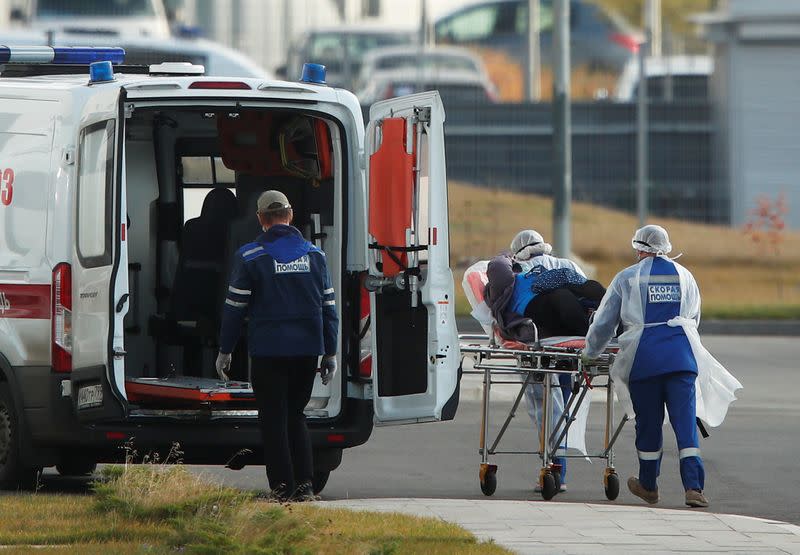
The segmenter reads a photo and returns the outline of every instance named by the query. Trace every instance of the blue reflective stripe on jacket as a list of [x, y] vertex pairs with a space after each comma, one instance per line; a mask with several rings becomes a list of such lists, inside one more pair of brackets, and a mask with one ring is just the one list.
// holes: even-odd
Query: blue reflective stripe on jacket
[[277, 225], [271, 227], [255, 241], [240, 248], [234, 258], [232, 272], [225, 302], [220, 335], [220, 352], [231, 353], [236, 345], [244, 321], [247, 316], [249, 352], [251, 356], [306, 356], [336, 353], [338, 340], [338, 319], [335, 303], [335, 297], [324, 253], [304, 239], [296, 228], [286, 225]]
[[[664, 324], [643, 329], [631, 370], [630, 377], [631, 382], [637, 381], [664, 374], [681, 371], [697, 372], [697, 364], [684, 329], [679, 326], [671, 327]], [[649, 276], [642, 276], [642, 296], [645, 324], [663, 323], [679, 315], [681, 303], [681, 289], [679, 275], [673, 263], [667, 259], [657, 256], [653, 261]]]

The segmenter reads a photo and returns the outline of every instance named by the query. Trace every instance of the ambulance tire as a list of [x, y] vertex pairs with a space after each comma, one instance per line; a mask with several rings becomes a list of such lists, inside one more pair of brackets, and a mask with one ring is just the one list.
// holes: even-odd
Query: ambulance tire
[[97, 465], [95, 461], [83, 459], [76, 459], [70, 458], [62, 460], [55, 468], [61, 476], [87, 476], [91, 475], [95, 472]]
[[11, 392], [8, 383], [0, 383], [0, 489], [11, 490], [35, 490], [38, 485], [41, 469], [25, 465], [21, 453], [21, 446], [24, 439], [19, 437], [21, 432]]
[[322, 492], [326, 485], [330, 476], [331, 471], [315, 471], [312, 480], [313, 494], [318, 495]]

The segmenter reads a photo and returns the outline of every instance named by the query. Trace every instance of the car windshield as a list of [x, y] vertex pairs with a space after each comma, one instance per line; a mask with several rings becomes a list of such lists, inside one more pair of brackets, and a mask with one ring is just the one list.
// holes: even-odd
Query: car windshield
[[377, 60], [376, 69], [383, 70], [388, 70], [408, 68], [419, 68], [439, 70], [442, 69], [471, 71], [476, 72], [480, 70], [474, 60], [460, 56], [452, 56], [439, 54], [425, 55], [420, 59], [419, 55], [415, 53], [410, 52], [406, 54], [401, 54], [382, 57]]
[[39, 17], [59, 17], [68, 16], [72, 17], [91, 16], [150, 16], [155, 15], [155, 9], [152, 0], [38, 0], [35, 5], [35, 14]]

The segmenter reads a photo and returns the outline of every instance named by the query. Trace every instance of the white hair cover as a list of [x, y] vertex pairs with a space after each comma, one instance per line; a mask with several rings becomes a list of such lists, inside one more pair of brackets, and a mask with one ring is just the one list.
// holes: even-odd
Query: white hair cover
[[645, 252], [665, 255], [670, 253], [672, 248], [667, 231], [663, 227], [651, 224], [638, 229], [635, 233], [632, 239], [632, 247], [636, 250]]
[[518, 260], [528, 260], [536, 256], [545, 255], [549, 255], [552, 251], [552, 246], [545, 242], [541, 234], [534, 230], [525, 230], [518, 233], [512, 241], [510, 247], [513, 257]]

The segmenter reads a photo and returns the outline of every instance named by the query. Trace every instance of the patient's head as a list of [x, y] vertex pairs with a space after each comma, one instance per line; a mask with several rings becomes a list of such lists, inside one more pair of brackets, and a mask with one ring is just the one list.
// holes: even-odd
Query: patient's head
[[552, 246], [545, 242], [541, 234], [534, 230], [529, 229], [519, 232], [512, 241], [510, 247], [511, 252], [515, 260], [522, 261], [528, 260], [536, 256], [550, 254], [552, 251]]

